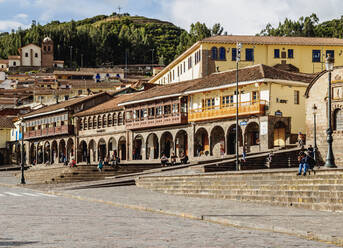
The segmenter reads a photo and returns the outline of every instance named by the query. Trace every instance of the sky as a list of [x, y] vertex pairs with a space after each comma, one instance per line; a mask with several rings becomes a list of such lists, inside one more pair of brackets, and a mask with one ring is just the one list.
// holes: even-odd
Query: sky
[[254, 35], [259, 32], [269, 23], [275, 26], [286, 18], [297, 20], [301, 16], [308, 16], [316, 12], [321, 22], [342, 16], [343, 0], [229, 0], [0, 0], [0, 32], [10, 32], [12, 29], [16, 29], [20, 26], [24, 29], [30, 26], [33, 19], [42, 25], [55, 20], [63, 21], [78, 20], [102, 14], [109, 15], [114, 12], [119, 12], [118, 7], [121, 7], [121, 13], [126, 12], [132, 15], [136, 15], [149, 17], [171, 22], [178, 26], [188, 30], [191, 23], [199, 21], [210, 27], [215, 23], [220, 23], [229, 34], [238, 34]]

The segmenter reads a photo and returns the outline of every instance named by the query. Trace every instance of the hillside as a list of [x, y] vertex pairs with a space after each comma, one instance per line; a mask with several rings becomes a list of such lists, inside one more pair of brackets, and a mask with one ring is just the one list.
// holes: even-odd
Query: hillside
[[20, 29], [10, 34], [6, 33], [0, 34], [0, 58], [6, 58], [10, 55], [18, 54], [18, 48], [30, 43], [40, 45], [45, 36], [49, 36], [54, 40], [55, 59], [61, 60], [65, 60], [67, 66], [72, 62], [73, 66], [80, 66], [82, 56], [84, 66], [98, 66], [107, 65], [124, 64], [126, 55], [129, 63], [135, 64], [142, 63], [154, 63], [163, 62], [167, 64], [174, 59], [177, 48], [180, 42], [180, 37], [185, 31], [171, 23], [139, 16], [130, 16], [127, 14], [119, 15], [115, 14], [110, 16], [101, 15], [77, 21], [64, 22], [54, 21], [45, 25], [33, 24], [30, 29], [24, 30]]

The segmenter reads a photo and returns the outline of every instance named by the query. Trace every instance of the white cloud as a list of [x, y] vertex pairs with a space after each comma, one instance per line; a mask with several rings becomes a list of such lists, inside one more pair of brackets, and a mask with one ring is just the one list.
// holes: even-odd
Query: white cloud
[[20, 13], [20, 14], [15, 15], [14, 19], [21, 19], [25, 21], [27, 20], [28, 16], [28, 15], [24, 13]]
[[0, 32], [8, 32], [8, 31], [13, 29], [16, 30], [20, 27], [23, 29], [27, 28], [27, 25], [25, 25], [22, 23], [15, 21], [1, 21], [0, 19]]
[[321, 21], [336, 18], [340, 18], [343, 1], [339, 0], [329, 0], [325, 1], [319, 0], [256, 0], [253, 1], [249, 0], [232, 1], [234, 0], [165, 0], [161, 2], [163, 12], [163, 16], [167, 16], [170, 21], [188, 30], [191, 23], [198, 21], [203, 22], [210, 26], [218, 22], [223, 26], [228, 33], [237, 34], [254, 34], [258, 33], [269, 23], [275, 26], [280, 22], [283, 22], [286, 17], [290, 19], [296, 20], [301, 16], [308, 16], [315, 12]]

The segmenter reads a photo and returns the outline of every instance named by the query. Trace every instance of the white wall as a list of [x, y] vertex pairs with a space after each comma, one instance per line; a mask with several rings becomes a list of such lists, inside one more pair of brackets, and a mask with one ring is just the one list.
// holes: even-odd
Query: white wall
[[[35, 45], [31, 44], [22, 48], [22, 66], [41, 66], [41, 48]], [[37, 56], [39, 57], [35, 57], [35, 54], [39, 55]], [[31, 55], [32, 57], [32, 65], [31, 62]], [[29, 56], [27, 57], [26, 58], [26, 53]], [[31, 52], [32, 49], [32, 54]]]

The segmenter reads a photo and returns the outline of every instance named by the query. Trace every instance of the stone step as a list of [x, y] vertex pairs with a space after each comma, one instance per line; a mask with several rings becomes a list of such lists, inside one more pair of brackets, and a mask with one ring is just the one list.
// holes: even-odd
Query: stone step
[[[181, 192], [177, 190], [173, 191], [174, 190], [169, 190], [166, 192], [161, 190], [156, 192], [165, 193], [176, 195], [179, 195], [195, 197], [216, 198], [244, 201], [257, 202], [279, 202], [298, 203], [306, 203], [311, 204], [315, 203], [328, 204], [332, 204], [337, 205], [342, 204], [343, 200], [335, 198], [328, 198], [312, 197], [304, 196], [282, 195], [264, 195], [242, 194], [219, 194], [221, 193], [214, 194], [210, 193], [193, 191]], [[343, 204], [342, 207], [343, 210]]]
[[180, 185], [161, 185], [145, 187], [145, 185], [138, 184], [138, 186], [155, 190], [166, 190], [170, 189], [191, 190], [197, 190], [195, 189], [202, 190], [277, 190], [281, 191], [288, 190], [293, 190], [316, 191], [326, 191], [328, 190], [332, 192], [338, 192], [343, 191], [343, 183], [339, 185], [332, 184], [314, 185], [308, 184], [310, 185], [290, 185], [286, 184], [273, 186], [275, 185], [233, 185], [229, 186], [221, 185], [203, 185], [199, 186], [195, 185], [190, 185], [186, 186]]

